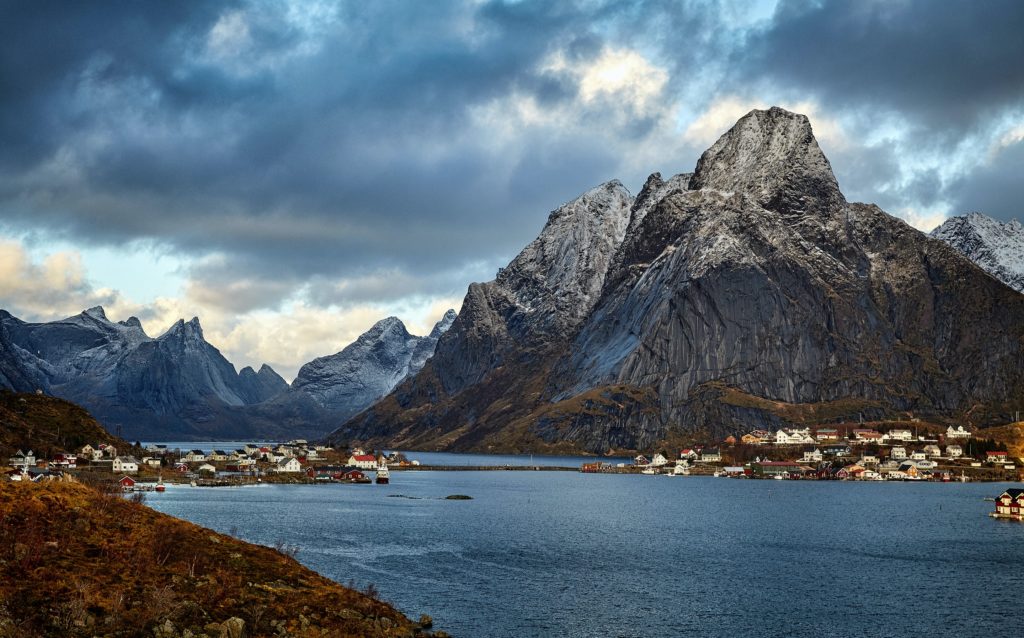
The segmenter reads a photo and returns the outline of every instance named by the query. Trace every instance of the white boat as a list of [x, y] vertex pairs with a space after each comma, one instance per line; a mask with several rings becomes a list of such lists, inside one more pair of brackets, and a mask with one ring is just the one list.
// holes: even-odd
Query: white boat
[[650, 466], [646, 466], [641, 472], [642, 474], [647, 475], [654, 475], [657, 473], [655, 468]]
[[376, 475], [376, 484], [389, 484], [390, 475], [386, 463], [382, 460], [377, 470]]
[[689, 466], [684, 464], [677, 464], [673, 469], [670, 475], [675, 476], [689, 476], [690, 472]]

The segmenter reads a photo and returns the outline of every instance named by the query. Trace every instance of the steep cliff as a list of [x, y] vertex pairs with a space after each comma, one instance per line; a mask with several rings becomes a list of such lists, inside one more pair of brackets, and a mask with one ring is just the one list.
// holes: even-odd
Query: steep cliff
[[[614, 218], [624, 233], [590, 270], [588, 293], [575, 299], [555, 287], [536, 287], [531, 279], [508, 278], [503, 271], [495, 282], [471, 285], [460, 317], [422, 373], [335, 432], [334, 439], [465, 449], [605, 450], [643, 449], [699, 431], [720, 435], [794, 419], [911, 413], [943, 418], [967, 415], [980, 423], [1001, 418], [1024, 398], [1024, 299], [987, 275], [961, 255], [872, 206], [847, 203], [806, 117], [775, 108], [748, 114], [702, 155], [693, 174], [680, 174], [666, 183], [654, 174], [634, 202], [623, 190], [613, 205], [598, 201], [589, 218]], [[549, 223], [541, 235], [545, 243], [565, 246], [564, 254], [595, 254], [593, 234], [577, 237]], [[557, 262], [534, 250], [527, 262], [536, 273]], [[560, 302], [577, 312], [558, 314]]]

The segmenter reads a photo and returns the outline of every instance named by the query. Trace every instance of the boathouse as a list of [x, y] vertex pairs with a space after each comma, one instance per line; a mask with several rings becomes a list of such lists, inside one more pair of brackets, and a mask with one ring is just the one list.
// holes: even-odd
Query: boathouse
[[995, 500], [996, 506], [992, 516], [999, 518], [1007, 518], [1017, 520], [1024, 520], [1024, 489], [1018, 488], [1011, 488], [1006, 490]]

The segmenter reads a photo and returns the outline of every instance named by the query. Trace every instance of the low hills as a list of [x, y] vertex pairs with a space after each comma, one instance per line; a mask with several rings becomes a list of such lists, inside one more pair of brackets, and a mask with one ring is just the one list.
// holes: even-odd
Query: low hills
[[122, 450], [127, 450], [131, 447], [128, 442], [109, 433], [83, 408], [69, 401], [46, 395], [0, 391], [0, 458], [5, 459], [19, 449], [36, 451], [37, 456], [48, 458], [53, 454], [64, 451], [73, 452], [88, 444], [108, 443]]

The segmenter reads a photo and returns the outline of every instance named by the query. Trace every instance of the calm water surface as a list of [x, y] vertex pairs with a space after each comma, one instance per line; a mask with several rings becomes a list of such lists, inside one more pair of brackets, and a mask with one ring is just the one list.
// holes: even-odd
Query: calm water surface
[[[1006, 485], [755, 481], [706, 478], [540, 472], [421, 472], [392, 472], [392, 485], [263, 486], [246, 488], [193, 488], [178, 486], [148, 497], [153, 508], [268, 546], [279, 540], [299, 546], [298, 560], [340, 583], [375, 584], [382, 596], [411, 617], [432, 614], [436, 627], [457, 636], [724, 636], [974, 636], [1017, 635], [1016, 611], [1024, 588], [1024, 525], [988, 519], [992, 504], [981, 499], [998, 494]], [[449, 494], [471, 494], [472, 501], [442, 501]]]

